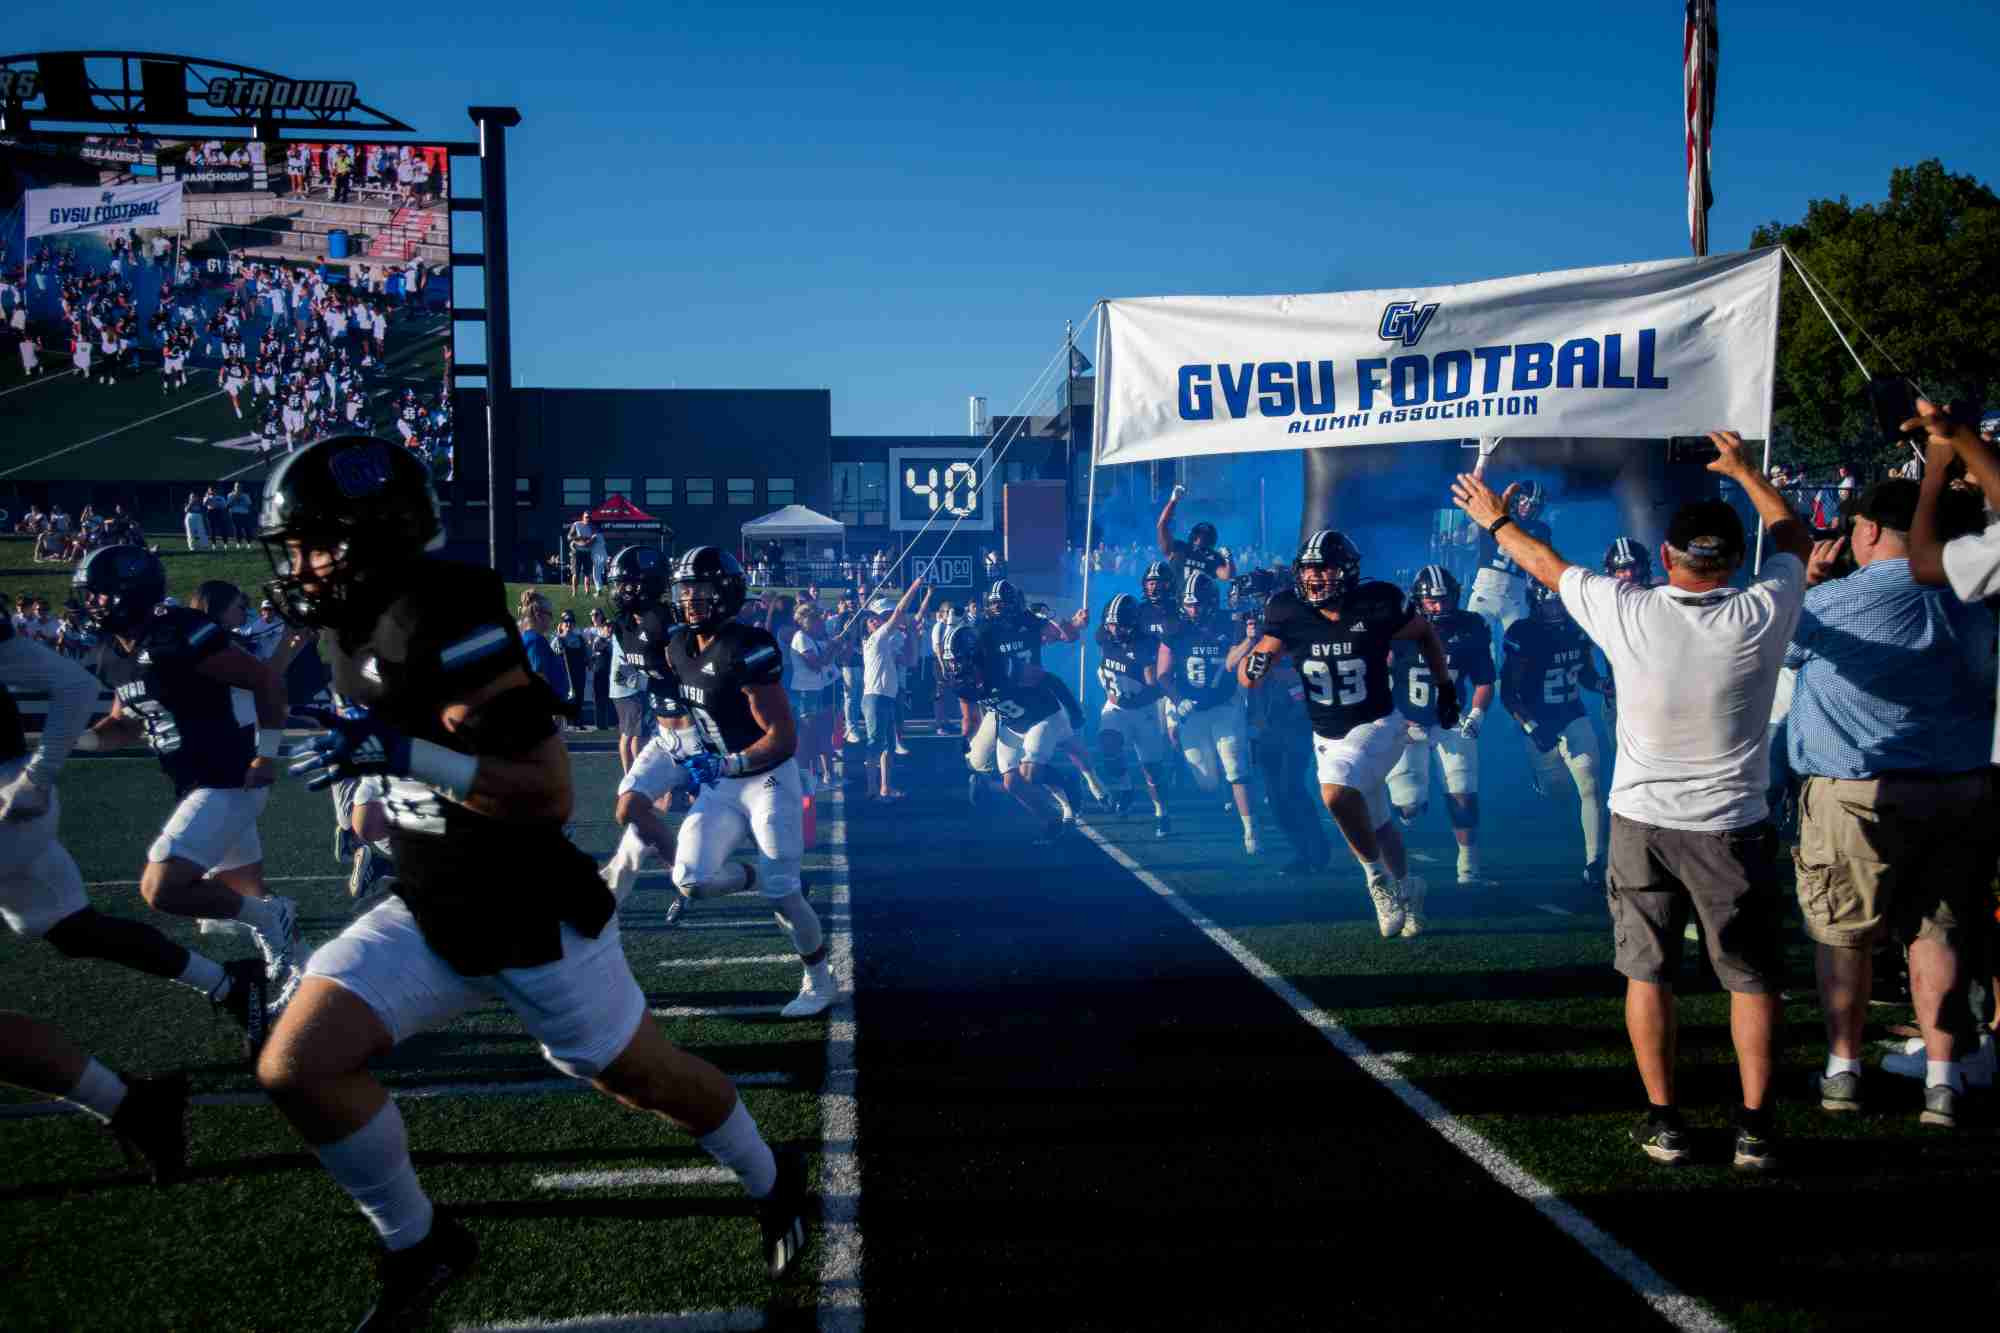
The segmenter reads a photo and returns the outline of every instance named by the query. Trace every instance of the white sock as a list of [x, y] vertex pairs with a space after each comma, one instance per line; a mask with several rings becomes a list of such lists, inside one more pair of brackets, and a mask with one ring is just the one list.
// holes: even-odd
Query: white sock
[[1164, 817], [1166, 814], [1166, 809], [1162, 800], [1156, 796], [1151, 799], [1156, 817]]
[[119, 1076], [94, 1058], [89, 1058], [76, 1086], [66, 1095], [66, 1099], [81, 1106], [105, 1123], [109, 1123], [125, 1098], [128, 1086]]
[[776, 1181], [776, 1163], [771, 1150], [739, 1096], [731, 1113], [721, 1126], [698, 1140], [699, 1144], [721, 1165], [734, 1172], [751, 1198], [763, 1198], [771, 1193]]
[[1239, 813], [1239, 817], [1246, 835], [1254, 835], [1255, 829], [1253, 816]]
[[1458, 850], [1457, 861], [1457, 873], [1462, 877], [1477, 876], [1480, 872], [1479, 854], [1475, 846], [1461, 845]]
[[241, 900], [240, 910], [236, 919], [260, 933], [269, 933], [276, 930], [279, 924], [278, 914], [275, 904], [276, 900], [269, 897], [262, 898], [245, 896]]
[[1862, 1074], [1863, 1070], [1863, 1062], [1857, 1058], [1841, 1057], [1830, 1053], [1826, 1061], [1825, 1074], [1826, 1078], [1832, 1078], [1844, 1073]]
[[1360, 863], [1367, 880], [1371, 885], [1378, 882], [1389, 883], [1393, 884], [1393, 878], [1389, 873], [1385, 861], [1379, 859], [1374, 861], [1368, 861], [1364, 860]]
[[823, 944], [823, 931], [817, 913], [801, 894], [795, 893], [773, 904], [775, 919], [791, 940], [795, 951], [803, 958], [821, 951]]
[[1964, 1077], [1957, 1061], [1953, 1060], [1943, 1061], [1932, 1059], [1926, 1059], [1926, 1089], [1942, 1085], [1951, 1087], [1955, 1091], [1964, 1092]]
[[435, 1209], [418, 1182], [408, 1149], [405, 1125], [396, 1104], [391, 1100], [364, 1126], [346, 1138], [315, 1150], [326, 1170], [353, 1199], [391, 1252], [406, 1249], [422, 1241], [430, 1233]]
[[200, 992], [212, 1000], [219, 1001], [227, 995], [227, 976], [221, 964], [200, 954], [190, 951], [187, 965], [177, 981]]

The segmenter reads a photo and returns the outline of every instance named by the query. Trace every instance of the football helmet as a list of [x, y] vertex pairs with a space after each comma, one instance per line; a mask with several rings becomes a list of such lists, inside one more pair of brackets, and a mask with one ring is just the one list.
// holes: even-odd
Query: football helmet
[[1160, 560], [1148, 564], [1141, 580], [1142, 594], [1147, 602], [1157, 605], [1171, 605], [1173, 570], [1168, 562]]
[[[1460, 609], [1461, 589], [1460, 581], [1444, 566], [1434, 564], [1423, 567], [1411, 585], [1411, 594], [1419, 609], [1427, 618], [1434, 619]], [[1438, 603], [1434, 611], [1427, 603]]]
[[1218, 535], [1216, 527], [1211, 523], [1205, 521], [1194, 524], [1189, 531], [1188, 543], [1191, 550], [1204, 551], [1215, 548], [1218, 543]]
[[1189, 620], [1198, 622], [1220, 610], [1221, 600], [1216, 581], [1200, 571], [1190, 570], [1185, 577], [1182, 598], [1182, 611]]
[[1140, 623], [1139, 608], [1135, 599], [1128, 594], [1121, 593], [1113, 597], [1107, 605], [1103, 616], [1102, 627], [1107, 636], [1114, 641], [1123, 644], [1129, 644], [1136, 639]]
[[734, 556], [716, 546], [700, 546], [683, 553], [675, 563], [672, 578], [674, 600], [678, 604], [683, 622], [697, 632], [710, 630], [735, 618], [744, 606], [747, 596], [747, 584], [743, 569]]
[[1337, 606], [1360, 581], [1360, 554], [1351, 541], [1339, 530], [1323, 529], [1312, 533], [1302, 545], [1294, 563], [1294, 591], [1303, 603], [1316, 607]]
[[1546, 503], [1546, 489], [1540, 481], [1530, 480], [1523, 483], [1513, 501], [1513, 513], [1517, 520], [1531, 519], [1539, 515]]
[[1652, 576], [1651, 560], [1646, 548], [1633, 538], [1619, 537], [1607, 548], [1603, 563], [1603, 572], [1612, 577], [1643, 584], [1649, 583]]
[[1559, 625], [1568, 615], [1558, 592], [1537, 580], [1529, 580], [1528, 601], [1530, 614], [1544, 623]]
[[87, 625], [100, 633], [127, 634], [133, 631], [166, 599], [167, 583], [165, 567], [157, 555], [138, 545], [111, 545], [92, 552], [78, 566], [71, 584]]
[[665, 598], [668, 570], [665, 559], [656, 548], [634, 545], [621, 549], [613, 558], [608, 571], [612, 603], [620, 613], [637, 614], [658, 607]]
[[981, 679], [978, 631], [966, 624], [954, 628], [943, 640], [942, 666], [947, 679], [956, 687], [964, 689], [976, 689]]
[[[321, 441], [282, 458], [267, 480], [261, 504], [259, 536], [275, 575], [265, 591], [284, 620], [297, 628], [342, 627], [343, 611], [356, 604], [365, 583], [405, 580], [411, 558], [442, 548], [444, 532], [427, 469], [407, 450], [367, 435], [341, 435]], [[305, 556], [318, 551], [334, 557], [330, 569], [294, 569], [293, 545]]]
[[992, 582], [986, 597], [987, 611], [994, 616], [1023, 614], [1025, 610], [1025, 600], [1019, 588], [1008, 579], [999, 579]]

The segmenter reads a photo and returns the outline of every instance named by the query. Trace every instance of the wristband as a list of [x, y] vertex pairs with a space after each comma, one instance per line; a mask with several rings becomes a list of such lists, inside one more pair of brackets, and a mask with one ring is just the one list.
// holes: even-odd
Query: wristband
[[1490, 535], [1496, 535], [1504, 527], [1514, 522], [1513, 517], [1509, 514], [1503, 514], [1484, 530]]
[[461, 802], [470, 794], [477, 774], [478, 761], [476, 756], [466, 755], [429, 741], [418, 739], [411, 741], [409, 775], [412, 779], [434, 787], [450, 799]]
[[259, 728], [256, 745], [257, 757], [263, 759], [274, 759], [278, 757], [284, 738], [281, 730], [274, 728]]
[[748, 766], [745, 755], [739, 752], [725, 755], [722, 760], [721, 768], [724, 776], [733, 777], [741, 776]]

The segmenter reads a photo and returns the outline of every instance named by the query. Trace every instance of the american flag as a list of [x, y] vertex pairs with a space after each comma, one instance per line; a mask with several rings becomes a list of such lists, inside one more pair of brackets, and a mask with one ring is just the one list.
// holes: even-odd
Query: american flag
[[1684, 36], [1684, 75], [1688, 220], [1693, 253], [1697, 258], [1708, 254], [1708, 211], [1713, 202], [1710, 162], [1719, 42], [1716, 19], [1716, 0], [1687, 0]]

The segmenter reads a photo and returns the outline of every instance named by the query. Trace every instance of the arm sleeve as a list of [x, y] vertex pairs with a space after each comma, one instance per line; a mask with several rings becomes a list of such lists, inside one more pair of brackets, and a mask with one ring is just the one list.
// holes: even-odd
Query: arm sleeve
[[0, 643], [0, 678], [17, 693], [46, 692], [50, 699], [39, 747], [30, 755], [25, 771], [35, 787], [53, 787], [61, 768], [90, 719], [100, 693], [99, 681], [80, 665], [42, 645], [17, 636]]

